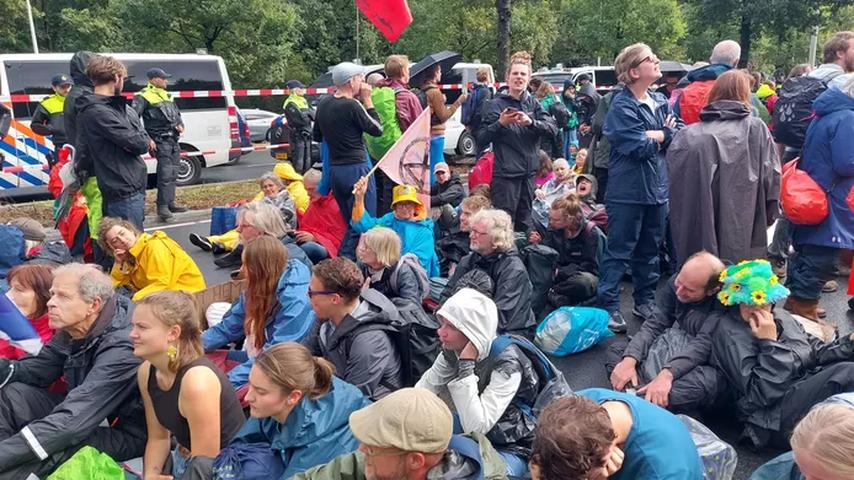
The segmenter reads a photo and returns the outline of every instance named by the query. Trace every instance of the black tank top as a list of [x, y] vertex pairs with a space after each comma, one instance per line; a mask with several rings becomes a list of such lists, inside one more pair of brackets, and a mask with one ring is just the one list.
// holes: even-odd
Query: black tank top
[[219, 380], [221, 388], [220, 401], [220, 448], [224, 448], [241, 428], [245, 420], [242, 409], [236, 395], [235, 391], [228, 378], [215, 364], [204, 356], [179, 369], [172, 387], [168, 390], [164, 391], [157, 385], [156, 376], [157, 369], [150, 365], [147, 389], [157, 418], [160, 424], [175, 436], [179, 444], [191, 450], [190, 429], [187, 419], [179, 413], [178, 402], [181, 384], [184, 374], [191, 368], [198, 366], [204, 366], [212, 370]]

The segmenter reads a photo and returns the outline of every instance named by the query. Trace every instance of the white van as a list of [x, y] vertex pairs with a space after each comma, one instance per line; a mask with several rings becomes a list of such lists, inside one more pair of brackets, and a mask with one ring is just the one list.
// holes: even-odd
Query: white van
[[[444, 153], [450, 155], [458, 154], [464, 156], [472, 156], [476, 154], [476, 145], [473, 135], [465, 129], [461, 122], [462, 108], [460, 107], [446, 123]], [[495, 83], [495, 75], [491, 65], [480, 63], [456, 63], [450, 72], [443, 73], [442, 84], [463, 84], [463, 90], [447, 90], [443, 92], [446, 96], [448, 103], [453, 103], [463, 91], [467, 91], [467, 86], [476, 82], [476, 71], [483, 66], [489, 70], [489, 84]]]
[[586, 75], [591, 78], [592, 83], [599, 93], [605, 93], [613, 89], [618, 84], [616, 74], [613, 66], [587, 66], [581, 67], [548, 69], [544, 69], [533, 73], [532, 77], [537, 78], [550, 83], [554, 88], [562, 89], [567, 81], [571, 81], [578, 85], [578, 78], [582, 75]]
[[[12, 125], [7, 136], [0, 141], [0, 154], [4, 173], [0, 173], [0, 190], [47, 185], [48, 171], [40, 168], [48, 163], [45, 155], [53, 148], [50, 140], [32, 133], [28, 126], [41, 97], [52, 93], [51, 78], [60, 73], [68, 74], [72, 53], [51, 53], [47, 54], [0, 54], [0, 101], [11, 106], [13, 113]], [[178, 141], [183, 152], [206, 152], [200, 155], [182, 157], [177, 181], [178, 185], [188, 185], [198, 182], [202, 168], [229, 163], [230, 157], [240, 157], [240, 151], [229, 153], [229, 149], [240, 146], [236, 107], [232, 95], [195, 98], [175, 98], [187, 129]], [[231, 91], [232, 87], [222, 57], [210, 55], [110, 53], [127, 66], [129, 76], [124, 85], [125, 93], [136, 93], [147, 84], [146, 70], [157, 66], [172, 75], [168, 89], [172, 91]], [[156, 161], [152, 158], [146, 161], [149, 174], [156, 173]], [[21, 101], [15, 95], [30, 95]], [[8, 173], [10, 166], [13, 173]]]

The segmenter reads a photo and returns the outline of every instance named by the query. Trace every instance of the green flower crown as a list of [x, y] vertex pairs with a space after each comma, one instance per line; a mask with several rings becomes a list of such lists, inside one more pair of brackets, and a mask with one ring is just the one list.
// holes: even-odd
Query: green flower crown
[[744, 304], [760, 306], [775, 302], [788, 296], [790, 292], [786, 287], [780, 284], [777, 276], [773, 273], [770, 263], [765, 260], [753, 260], [751, 261], [743, 261], [736, 265], [732, 266], [721, 272], [719, 279], [722, 284], [721, 289], [717, 296], [723, 305], [730, 306], [738, 304]]

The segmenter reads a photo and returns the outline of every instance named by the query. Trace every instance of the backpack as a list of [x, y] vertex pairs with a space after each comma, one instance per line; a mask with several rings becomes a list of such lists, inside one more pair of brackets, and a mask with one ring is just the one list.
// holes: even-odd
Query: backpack
[[0, 287], [5, 287], [5, 279], [9, 270], [14, 267], [23, 263], [26, 252], [25, 242], [22, 231], [16, 227], [9, 225], [4, 225], [0, 224], [0, 245], [4, 246], [0, 255]]
[[604, 206], [598, 205], [594, 207], [585, 202], [581, 202], [581, 208], [582, 212], [588, 221], [588, 225], [592, 224], [599, 227], [602, 232], [607, 235], [608, 214]]
[[461, 123], [465, 126], [471, 126], [474, 122], [475, 117], [478, 112], [481, 88], [474, 86], [469, 92], [469, 94], [461, 108]]
[[[778, 93], [778, 99], [774, 110], [773, 119], [774, 129], [773, 136], [776, 141], [792, 148], [801, 149], [804, 143], [808, 125], [815, 116], [813, 109], [813, 103], [828, 87], [824, 80], [803, 75], [798, 77], [793, 77], [786, 80]], [[826, 77], [827, 81], [832, 80], [834, 76]]]
[[374, 107], [380, 119], [383, 131], [382, 135], [378, 137], [368, 135], [364, 135], [365, 142], [369, 153], [374, 160], [381, 160], [385, 154], [398, 139], [403, 135], [397, 119], [396, 99], [396, 95], [404, 90], [399, 88], [383, 87], [373, 89], [371, 96]]
[[700, 121], [700, 111], [707, 105], [710, 92], [715, 83], [715, 80], [706, 80], [694, 82], [684, 88], [679, 98], [679, 112], [682, 119], [686, 125], [696, 123]]
[[[421, 89], [421, 88], [415, 90], [416, 95], [423, 109], [428, 108], [429, 104], [427, 96], [427, 92], [438, 87], [430, 85], [425, 88]], [[441, 123], [434, 114], [431, 114], [431, 126]]]
[[535, 345], [525, 338], [517, 335], [504, 334], [497, 337], [493, 340], [490, 350], [489, 357], [492, 361], [499, 356], [510, 345], [516, 345], [530, 361], [539, 378], [537, 395], [533, 407], [514, 402], [523, 412], [537, 418], [542, 410], [553, 400], [573, 393], [561, 371]]
[[[408, 299], [396, 298], [389, 300], [395, 305], [399, 317], [389, 323], [373, 322], [364, 324], [353, 331], [348, 345], [352, 343], [359, 334], [369, 331], [385, 331], [391, 339], [400, 357], [400, 361], [403, 387], [412, 387], [434, 363], [440, 351], [440, 344], [437, 331], [440, 325], [435, 319], [426, 313], [420, 304]], [[369, 290], [375, 294], [380, 295], [377, 291]]]
[[494, 152], [488, 151], [479, 158], [469, 174], [468, 179], [468, 186], [470, 190], [481, 184], [492, 184], [494, 161]]
[[823, 222], [829, 213], [829, 206], [828, 193], [833, 187], [828, 190], [823, 188], [804, 171], [798, 168], [799, 156], [783, 165], [780, 196], [781, 207], [786, 217], [793, 223], [797, 225], [815, 225]]
[[538, 319], [541, 312], [547, 307], [547, 294], [549, 290], [553, 285], [555, 268], [560, 254], [552, 248], [544, 245], [539, 244], [537, 245], [528, 245], [523, 248], [520, 253], [529, 276], [532, 286], [531, 308]]
[[559, 129], [566, 128], [570, 120], [571, 116], [569, 111], [565, 105], [560, 102], [556, 101], [550, 105], [547, 113], [554, 118]]
[[399, 270], [403, 264], [407, 264], [413, 267], [415, 271], [422, 290], [422, 300], [428, 298], [430, 291], [430, 281], [426, 272], [420, 262], [417, 256], [413, 253], [407, 253], [402, 255], [392, 274], [389, 279], [390, 286], [396, 293], [398, 290], [398, 284]]

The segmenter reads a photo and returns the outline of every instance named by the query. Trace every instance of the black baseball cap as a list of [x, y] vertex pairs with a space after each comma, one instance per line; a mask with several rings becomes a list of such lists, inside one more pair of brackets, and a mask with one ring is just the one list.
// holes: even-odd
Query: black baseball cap
[[300, 88], [305, 88], [304, 84], [298, 80], [291, 80], [286, 83], [286, 87], [289, 89]]
[[161, 68], [152, 68], [146, 71], [146, 76], [150, 79], [158, 78], [167, 79], [172, 77], [172, 75], [167, 73]]
[[68, 75], [62, 74], [57, 75], [53, 76], [51, 82], [52, 86], [69, 85], [73, 85], [74, 83], [72, 79]]

